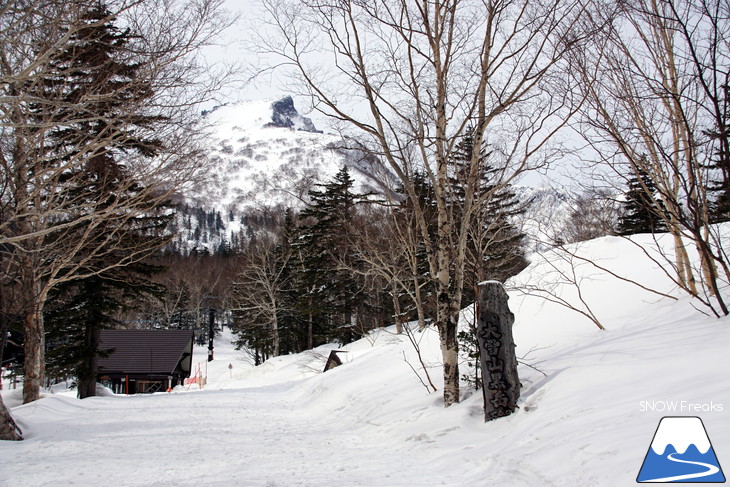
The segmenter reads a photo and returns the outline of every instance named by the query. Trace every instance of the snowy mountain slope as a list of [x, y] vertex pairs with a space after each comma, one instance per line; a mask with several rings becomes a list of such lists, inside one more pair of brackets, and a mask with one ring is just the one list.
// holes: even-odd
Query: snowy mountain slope
[[220, 106], [204, 114], [210, 132], [208, 153], [211, 163], [206, 180], [180, 198], [175, 226], [176, 237], [168, 250], [186, 254], [195, 249], [215, 253], [246, 240], [258, 231], [267, 231], [266, 225], [259, 223], [270, 218], [272, 209], [280, 211], [287, 207], [302, 208], [308, 201], [308, 193], [318, 185], [329, 182], [344, 165], [349, 168], [356, 192], [381, 194], [395, 187], [393, 174], [382, 166], [377, 158], [364, 155], [348, 147], [341, 137], [319, 131], [310, 119], [299, 114], [290, 96], [276, 100], [258, 100]]
[[577, 196], [570, 191], [562, 188], [544, 187], [516, 186], [514, 190], [517, 198], [525, 208], [525, 212], [516, 223], [528, 237], [527, 247], [531, 250], [540, 250], [551, 247], [559, 236], [560, 237], [573, 209], [572, 201]]
[[300, 206], [314, 184], [327, 182], [344, 165], [350, 167], [359, 191], [367, 191], [379, 185], [374, 174], [383, 174], [382, 168], [373, 167], [375, 160], [358, 158], [341, 149], [343, 142], [339, 136], [319, 132], [310, 119], [299, 115], [290, 96], [277, 100], [259, 100], [221, 106], [205, 115], [212, 127], [211, 156], [214, 165], [212, 179], [191, 196], [199, 205], [240, 213], [265, 206]]
[[[110, 484], [124, 486], [306, 486], [328, 484], [355, 486], [612, 486], [633, 484], [662, 416], [700, 416], [721, 465], [730, 465], [730, 393], [727, 376], [727, 351], [730, 347], [730, 318], [715, 319], [701, 314], [689, 299], [677, 293], [662, 271], [630, 241], [612, 236], [574, 246], [578, 254], [612, 271], [676, 296], [677, 300], [659, 297], [584, 263], [574, 268], [586, 302], [607, 330], [601, 331], [586, 318], [537, 295], [516, 290], [517, 283], [535, 283], [575, 302], [575, 285], [551, 272], [570, 269], [565, 258], [552, 252], [533, 256], [532, 264], [510, 284], [510, 306], [516, 316], [514, 334], [518, 355], [524, 359], [519, 371], [523, 387], [517, 413], [485, 425], [481, 408], [481, 394], [466, 394], [461, 403], [443, 410], [440, 392], [428, 394], [414, 349], [406, 337], [387, 327], [345, 347], [344, 366], [320, 374], [331, 345], [307, 353], [274, 358], [259, 367], [252, 367], [244, 353], [233, 350], [227, 333], [216, 341], [216, 359], [207, 365], [208, 385], [202, 390], [179, 388], [173, 393], [131, 397], [101, 397], [79, 401], [65, 393], [49, 395], [37, 402], [21, 407], [12, 391], [2, 393], [28, 437], [23, 443], [0, 443], [0, 485], [46, 486]], [[437, 332], [431, 328], [416, 334], [433, 382], [441, 387]], [[205, 369], [205, 348], [197, 348], [195, 360]], [[646, 235], [632, 239], [646, 247], [654, 244]]]

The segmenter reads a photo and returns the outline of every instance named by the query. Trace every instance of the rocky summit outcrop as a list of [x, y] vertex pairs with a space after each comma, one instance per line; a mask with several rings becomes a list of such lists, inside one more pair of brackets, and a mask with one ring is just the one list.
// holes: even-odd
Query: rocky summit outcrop
[[271, 104], [272, 112], [272, 117], [271, 121], [263, 126], [268, 127], [292, 128], [298, 130], [315, 133], [322, 133], [322, 131], [318, 130], [313, 123], [310, 118], [304, 117], [300, 115], [294, 106], [293, 100], [291, 96], [285, 96], [285, 97]]

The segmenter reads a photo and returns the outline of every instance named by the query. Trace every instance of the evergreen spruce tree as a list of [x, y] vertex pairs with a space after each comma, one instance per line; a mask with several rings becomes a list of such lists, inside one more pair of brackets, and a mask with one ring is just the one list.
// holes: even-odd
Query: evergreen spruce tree
[[459, 342], [459, 349], [460, 355], [466, 359], [467, 371], [461, 375], [461, 380], [478, 390], [482, 388], [482, 381], [480, 369], [480, 351], [477, 336], [477, 331], [475, 325], [471, 323], [464, 329], [460, 329], [457, 335]]
[[309, 288], [303, 280], [305, 276], [302, 249], [296, 241], [300, 235], [297, 226], [297, 218], [289, 207], [285, 212], [284, 225], [280, 244], [277, 250], [277, 256], [283, 267], [282, 281], [286, 283], [283, 287], [280, 299], [281, 304], [277, 317], [280, 329], [280, 348], [282, 354], [303, 352], [308, 348], [308, 323], [300, 311], [309, 308], [302, 299], [302, 293], [306, 294]]
[[[334, 339], [347, 343], [353, 340], [357, 334], [359, 306], [363, 286], [350, 270], [358, 264], [351, 243], [357, 204], [365, 201], [366, 195], [356, 195], [352, 189], [354, 184], [347, 167], [343, 167], [331, 181], [322, 185], [320, 190], [310, 190], [311, 205], [300, 213], [302, 235], [297, 243], [301, 259], [302, 279], [309, 287], [301, 297], [301, 304], [308, 321], [312, 325], [315, 344]], [[320, 319], [311, 321], [316, 316]]]
[[640, 169], [638, 174], [629, 180], [623, 207], [623, 214], [619, 220], [618, 230], [620, 235], [630, 235], [642, 233], [652, 233], [665, 232], [667, 229], [665, 221], [662, 215], [665, 211], [663, 204], [656, 196], [656, 188], [649, 174]]
[[[432, 239], [435, 239], [437, 224], [437, 211], [433, 187], [424, 172], [416, 171], [413, 176], [413, 185], [417, 199], [417, 204], [426, 221], [427, 229]], [[435, 312], [435, 289], [431, 277], [430, 269], [425, 244], [421, 240], [415, 243], [415, 251], [417, 262], [416, 268], [417, 278], [422, 288], [421, 293], [423, 300], [423, 312], [428, 316], [432, 316]], [[404, 197], [396, 211], [395, 219], [398, 225], [415, 225], [413, 203], [410, 198]], [[401, 186], [395, 191], [400, 194], [405, 194]], [[420, 236], [420, 232], [414, 230], [414, 234]]]
[[[457, 146], [453, 156], [455, 172], [451, 179], [455, 197], [452, 204], [457, 213], [461, 207], [463, 198], [460, 182], [465, 175], [459, 174], [466, 169], [475, 151], [479, 150], [480, 170], [476, 195], [480, 204], [475, 212], [468, 237], [467, 248], [468, 255], [465, 272], [465, 287], [463, 293], [463, 305], [467, 306], [475, 301], [478, 295], [477, 284], [488, 279], [497, 280], [503, 282], [526, 267], [527, 263], [524, 253], [524, 235], [514, 222], [524, 211], [510, 185], [497, 186], [494, 181], [499, 179], [496, 175], [499, 169], [489, 165], [489, 153], [482, 148], [477, 149], [474, 145], [470, 129]], [[460, 330], [457, 335], [460, 353], [466, 360], [469, 372], [462, 375], [462, 379], [477, 389], [482, 387], [479, 368], [480, 356], [475, 323], [470, 323], [467, 327]]]
[[708, 131], [708, 135], [717, 147], [712, 167], [717, 174], [717, 178], [711, 183], [708, 189], [715, 195], [711, 210], [711, 217], [714, 222], [730, 221], [730, 85], [726, 84], [722, 86], [721, 110], [713, 130]]
[[157, 295], [162, 291], [161, 287], [151, 282], [148, 278], [160, 269], [155, 266], [139, 263], [79, 280], [66, 282], [53, 290], [51, 298], [52, 304], [46, 312], [45, 318], [48, 332], [47, 372], [49, 377], [77, 377], [78, 397], [82, 399], [96, 395], [96, 381], [98, 369], [98, 359], [107, 355], [111, 350], [100, 350], [100, 334], [103, 329], [118, 328], [121, 324], [118, 317], [123, 312], [133, 308], [135, 302], [142, 302], [144, 297]]
[[[464, 291], [464, 305], [473, 302], [476, 298], [475, 287], [477, 283], [489, 279], [498, 280], [502, 282], [521, 271], [527, 264], [524, 254], [524, 235], [514, 223], [524, 211], [511, 185], [496, 185], [498, 168], [489, 164], [489, 153], [479, 148], [480, 171], [476, 196], [481, 203], [474, 215], [467, 245], [469, 256], [467, 260], [466, 285]], [[469, 129], [457, 146], [453, 156], [454, 160], [455, 174], [452, 178], [455, 211], [459, 210], [463, 197], [463, 192], [460, 188], [461, 171], [465, 171], [476, 149]]]
[[[503, 282], [523, 270], [527, 265], [524, 250], [524, 242], [525, 236], [514, 222], [518, 217], [524, 213], [524, 207], [520, 203], [511, 187], [505, 186], [495, 191], [479, 218], [481, 222], [485, 222], [486, 246], [486, 252], [478, 259], [474, 259], [482, 269], [476, 271], [477, 282], [486, 279], [494, 279]], [[478, 250], [476, 244], [473, 248], [474, 255], [478, 258]], [[493, 185], [488, 191], [494, 190]]]
[[[48, 155], [60, 163], [72, 159], [85, 161], [62, 175], [67, 184], [64, 191], [79, 202], [76, 207], [81, 214], [69, 216], [69, 222], [80, 222], [63, 231], [63, 238], [71, 240], [77, 232], [91, 252], [77, 252], [78, 259], [70, 264], [79, 267], [78, 275], [87, 277], [61, 285], [54, 291], [60, 300], [49, 316], [49, 333], [58, 336], [63, 346], [53, 359], [59, 371], [73, 371], [79, 378], [79, 397], [94, 396], [100, 329], [114, 324], [113, 315], [124, 308], [129, 298], [142, 292], [153, 292], [156, 288], [145, 278], [153, 268], [140, 263], [126, 268], [120, 266], [128, 258], [130, 264], [139, 260], [140, 255], [149, 255], [169, 240], [163, 231], [172, 217], [151, 198], [147, 208], [135, 201], [136, 217], [123, 213], [90, 227], [83, 217], [83, 212], [118, 207], [121, 200], [136, 198], [143, 187], [132, 179], [126, 167], [127, 159], [153, 157], [164, 145], [145, 129], [160, 121], [160, 117], [144, 113], [144, 102], [153, 95], [152, 88], [136, 79], [140, 66], [129, 60], [130, 32], [118, 30], [105, 5], [100, 1], [82, 17], [83, 26], [73, 34], [65, 49], [51, 61], [53, 75], [44, 80], [45, 89], [56, 92], [62, 85], [64, 102], [54, 116], [59, 120], [59, 128], [49, 133]], [[105, 146], [87, 145], [87, 141], [101, 140], [100, 134], [114, 134]], [[83, 99], [93, 118], [74, 111], [78, 101]], [[47, 238], [58, 239], [59, 235], [52, 234]], [[99, 252], [100, 247], [110, 251]]]
[[292, 244], [293, 257], [291, 263], [291, 282], [289, 290], [289, 296], [296, 314], [300, 323], [300, 334], [303, 340], [302, 347], [305, 351], [328, 341], [332, 338], [332, 312], [334, 305], [334, 299], [330, 292], [331, 288], [331, 278], [329, 274], [333, 267], [331, 257], [323, 241], [324, 237], [320, 232], [315, 230], [311, 221], [308, 225], [302, 224], [297, 228], [296, 237]]

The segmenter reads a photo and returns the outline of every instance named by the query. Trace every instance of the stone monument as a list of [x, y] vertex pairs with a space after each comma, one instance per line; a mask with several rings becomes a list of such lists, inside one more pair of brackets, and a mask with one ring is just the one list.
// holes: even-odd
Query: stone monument
[[477, 338], [479, 347], [486, 421], [509, 415], [516, 410], [520, 392], [520, 384], [517, 369], [517, 360], [512, 332], [514, 317], [507, 304], [508, 297], [501, 282], [495, 281], [487, 281], [479, 285], [479, 292], [477, 324]]

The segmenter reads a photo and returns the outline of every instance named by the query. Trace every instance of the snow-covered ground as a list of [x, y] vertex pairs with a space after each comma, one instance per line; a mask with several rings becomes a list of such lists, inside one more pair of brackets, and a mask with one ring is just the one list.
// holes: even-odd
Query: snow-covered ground
[[[514, 415], [484, 424], [480, 394], [467, 395], [460, 404], [443, 409], [440, 392], [429, 394], [410, 366], [421, 372], [411, 343], [391, 328], [377, 330], [366, 338], [345, 347], [344, 365], [321, 374], [330, 346], [307, 353], [275, 358], [256, 368], [231, 345], [227, 330], [216, 343], [215, 360], [207, 365], [208, 384], [201, 391], [180, 387], [173, 392], [142, 396], [111, 396], [76, 400], [72, 392], [49, 393], [35, 403], [20, 406], [19, 391], [4, 391], [2, 396], [26, 434], [24, 442], [0, 442], [0, 486], [308, 486], [327, 485], [350, 486], [602, 486], [633, 485], [662, 416], [700, 416], [721, 466], [730, 468], [730, 393], [727, 356], [730, 349], [730, 319], [705, 316], [675, 290], [662, 271], [628, 240], [609, 237], [578, 245], [580, 255], [594, 258], [599, 265], [681, 298], [676, 301], [652, 294], [581, 261], [574, 262], [585, 302], [607, 331], [601, 331], [587, 318], [536, 296], [510, 291], [510, 306], [516, 316], [514, 332], [518, 355], [524, 358], [519, 370], [523, 387], [518, 410]], [[533, 264], [515, 279], [515, 283], [554, 285], [553, 293], [576, 302], [576, 286], [554, 269], [569, 269], [559, 255], [533, 256]], [[440, 385], [438, 341], [435, 330], [415, 333], [435, 384]], [[206, 372], [206, 349], [199, 348], [195, 359]], [[652, 240], [641, 235], [635, 240], [648, 246]]]

